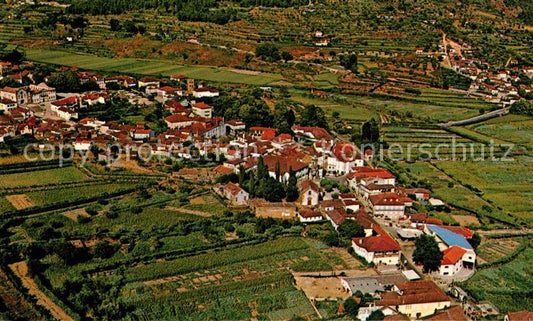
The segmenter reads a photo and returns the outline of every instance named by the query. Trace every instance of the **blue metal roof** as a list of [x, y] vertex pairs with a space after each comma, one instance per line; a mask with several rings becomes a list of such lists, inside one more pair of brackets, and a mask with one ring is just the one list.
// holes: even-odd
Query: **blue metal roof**
[[437, 235], [440, 239], [450, 247], [456, 245], [466, 249], [474, 250], [470, 244], [463, 235], [455, 233], [441, 227], [434, 225], [428, 225], [428, 228]]

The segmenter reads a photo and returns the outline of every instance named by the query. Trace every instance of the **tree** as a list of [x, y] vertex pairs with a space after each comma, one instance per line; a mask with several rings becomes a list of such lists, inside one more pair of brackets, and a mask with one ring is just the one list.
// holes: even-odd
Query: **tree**
[[378, 123], [373, 119], [372, 118], [369, 122], [365, 122], [362, 127], [362, 140], [368, 142], [376, 142], [378, 141], [380, 136], [379, 127]]
[[347, 219], [339, 226], [337, 230], [341, 236], [346, 238], [361, 237], [365, 235], [364, 230], [359, 223], [358, 224], [355, 220]]
[[350, 297], [346, 299], [343, 304], [344, 308], [344, 312], [349, 315], [355, 318], [357, 315], [359, 310], [359, 306], [353, 297]]
[[266, 43], [259, 45], [256, 49], [256, 56], [263, 60], [265, 60], [271, 62], [275, 62], [280, 60], [281, 56], [277, 47], [277, 46], [271, 43]]
[[20, 63], [23, 59], [24, 55], [23, 51], [18, 49], [18, 47], [13, 49], [12, 50], [12, 46], [2, 45], [0, 49], [0, 60], [3, 61], [7, 61], [16, 64]]
[[469, 241], [475, 251], [480, 244], [481, 242], [481, 236], [476, 232], [475, 232], [472, 237]]
[[121, 26], [120, 25], [120, 21], [117, 19], [112, 18], [109, 22], [110, 28], [112, 31], [116, 31], [120, 30]]
[[424, 273], [428, 273], [439, 269], [443, 255], [439, 248], [438, 244], [435, 237], [423, 234], [415, 240], [415, 250], [413, 253], [413, 261], [418, 264], [422, 264], [423, 266]]
[[379, 321], [384, 320], [385, 316], [381, 310], [376, 310], [372, 312], [367, 319], [369, 321]]
[[281, 53], [282, 59], [286, 62], [291, 61], [289, 60], [293, 60], [293, 55], [290, 53], [285, 51]]
[[510, 113], [515, 114], [529, 115], [532, 116], [533, 114], [533, 104], [530, 102], [523, 100], [516, 102], [512, 104], [510, 109]]
[[273, 116], [273, 126], [278, 129], [279, 133], [292, 133], [292, 127], [295, 121], [295, 115], [289, 104], [285, 102], [282, 102], [275, 105]]
[[310, 105], [305, 107], [305, 108], [300, 114], [299, 124], [302, 126], [320, 127], [328, 129], [328, 126], [324, 112], [321, 108], [313, 105]]
[[56, 88], [57, 92], [75, 92], [79, 91], [80, 87], [80, 82], [77, 74], [73, 71], [67, 71], [54, 73], [49, 77], [48, 84], [52, 87]]
[[93, 255], [98, 258], [109, 258], [114, 255], [116, 251], [116, 247], [106, 241], [104, 241], [96, 244], [93, 249]]
[[344, 68], [349, 70], [353, 72], [357, 72], [357, 55], [355, 54], [347, 54], [349, 55], [344, 55], [340, 56], [340, 63]]
[[287, 187], [286, 192], [286, 200], [289, 202], [293, 202], [297, 200], [299, 196], [299, 191], [297, 187], [297, 178], [294, 171], [293, 171], [292, 167], [290, 167], [289, 172], [289, 178]]

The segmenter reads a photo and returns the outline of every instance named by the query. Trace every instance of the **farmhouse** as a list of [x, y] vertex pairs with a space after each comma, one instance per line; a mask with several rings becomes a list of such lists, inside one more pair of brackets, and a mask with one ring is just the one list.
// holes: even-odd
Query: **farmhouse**
[[352, 238], [352, 246], [356, 254], [364, 258], [367, 262], [376, 264], [377, 265], [396, 265], [400, 263], [401, 249], [397, 242], [381, 228], [378, 228], [378, 235], [374, 236]]
[[17, 108], [17, 104], [16, 102], [6, 98], [1, 98], [0, 101], [0, 110], [1, 110], [8, 113]]
[[160, 82], [157, 78], [149, 76], [145, 76], [138, 81], [138, 87], [140, 88], [150, 86], [154, 86], [155, 88], [159, 88], [160, 84]]
[[451, 300], [436, 284], [431, 281], [425, 280], [418, 280], [416, 281], [401, 282], [395, 284], [392, 292], [388, 292], [381, 294], [381, 299], [375, 302], [375, 306], [382, 307], [390, 307], [396, 309], [399, 313], [407, 315], [411, 319], [417, 319], [428, 316], [433, 315], [436, 311], [444, 309], [451, 305]]
[[[430, 224], [426, 224], [424, 231], [425, 233], [430, 235], [435, 236], [439, 244], [439, 248], [443, 251], [449, 248], [456, 246], [462, 248], [465, 252], [461, 257], [461, 263], [463, 267], [471, 268], [475, 265], [476, 255], [473, 248], [465, 237], [461, 234], [455, 233], [447, 229], [440, 226]], [[451, 258], [454, 258], [459, 252], [457, 249], [450, 253]]]
[[230, 204], [236, 206], [240, 206], [247, 205], [249, 201], [249, 193], [247, 192], [238, 185], [230, 182], [225, 185], [215, 185], [214, 189], [216, 193], [224, 197], [228, 200]]
[[200, 88], [194, 89], [192, 93], [195, 98], [210, 98], [217, 97], [219, 96], [219, 92], [218, 90], [213, 88], [208, 88], [202, 87]]
[[323, 220], [323, 218], [322, 214], [318, 211], [317, 211], [310, 209], [303, 209], [299, 211], [298, 212], [298, 217], [301, 223], [311, 223], [318, 222]]

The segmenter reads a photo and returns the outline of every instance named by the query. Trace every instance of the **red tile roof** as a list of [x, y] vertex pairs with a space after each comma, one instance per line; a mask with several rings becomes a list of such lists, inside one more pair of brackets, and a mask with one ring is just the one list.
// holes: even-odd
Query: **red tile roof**
[[392, 206], [405, 205], [405, 203], [403, 199], [398, 194], [389, 192], [387, 193], [380, 194], [378, 195], [374, 195], [369, 197], [370, 201], [374, 206], [378, 205], [383, 206], [389, 205]]
[[375, 177], [387, 179], [390, 178], [395, 178], [395, 176], [390, 172], [386, 169], [382, 168], [358, 167], [357, 167], [356, 169], [355, 167], [355, 172], [350, 172], [347, 177], [348, 179], [355, 178], [353, 177], [358, 178]]
[[441, 265], [453, 265], [457, 263], [463, 256], [466, 252], [467, 251], [458, 246], [453, 246], [443, 251], [443, 258], [441, 262]]
[[200, 103], [196, 103], [192, 106], [195, 108], [202, 109], [210, 109], [213, 107], [203, 102], [198, 102]]
[[[464, 313], [462, 307], [459, 305], [457, 305], [445, 310], [432, 316], [425, 320], [438, 321], [465, 321], [469, 320]], [[521, 320], [528, 320], [526, 319], [518, 319]]]
[[304, 209], [300, 211], [299, 210], [299, 215], [305, 218], [311, 218], [318, 217], [322, 217], [322, 215], [320, 212], [309, 209]]
[[425, 303], [442, 302], [450, 301], [449, 297], [432, 281], [424, 280], [419, 280], [415, 281], [411, 281], [398, 283], [394, 284], [400, 291], [401, 294], [394, 292], [381, 293], [381, 299], [375, 302], [376, 306], [393, 306], [415, 304]]
[[389, 235], [384, 231], [379, 235], [375, 236], [354, 238], [352, 240], [356, 245], [365, 249], [369, 252], [381, 252], [400, 251], [401, 249], [397, 242]]
[[339, 142], [334, 145], [334, 146], [332, 150], [333, 155], [339, 160], [344, 162], [348, 162], [352, 161], [356, 159], [360, 159], [361, 157], [360, 153], [356, 150], [356, 148], [353, 144], [344, 142]]
[[320, 187], [315, 183], [310, 180], [305, 180], [301, 183], [300, 188], [300, 189], [302, 192], [307, 190], [310, 189], [316, 192], [320, 192]]
[[515, 312], [510, 312], [507, 314], [509, 321], [528, 321], [533, 320], [533, 312], [525, 310], [521, 311]]

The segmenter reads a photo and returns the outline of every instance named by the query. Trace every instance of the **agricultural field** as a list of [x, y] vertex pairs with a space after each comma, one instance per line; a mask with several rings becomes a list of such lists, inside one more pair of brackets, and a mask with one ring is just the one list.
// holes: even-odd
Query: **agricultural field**
[[55, 184], [60, 184], [70, 182], [81, 182], [89, 179], [84, 173], [74, 166], [69, 166], [67, 167], [50, 169], [9, 174], [0, 175], [0, 188], [26, 187], [30, 187], [38, 185]]
[[324, 98], [320, 98], [314, 97], [309, 94], [302, 91], [291, 91], [291, 100], [295, 101], [295, 102], [307, 105], [315, 105], [323, 109], [326, 114], [326, 116], [331, 118], [332, 112], [338, 112], [341, 119], [349, 123], [362, 123], [373, 117], [377, 117], [377, 113], [368, 108], [347, 102], [336, 102], [332, 97]]
[[[126, 269], [125, 276], [128, 283], [122, 292], [123, 300], [145, 308], [152, 296], [163, 297], [166, 304], [152, 304], [151, 313], [152, 317], [161, 317], [161, 313], [169, 313], [168, 305], [174, 306], [175, 311], [189, 310], [191, 320], [211, 315], [222, 318], [230, 313], [223, 308], [223, 302], [240, 302], [240, 304], [227, 306], [233, 313], [242, 317], [254, 315], [254, 307], [259, 316], [263, 315], [269, 319], [275, 320], [294, 315], [312, 315], [313, 311], [303, 293], [295, 289], [292, 284], [292, 277], [285, 271], [288, 266], [303, 270], [327, 270], [331, 268], [324, 260], [323, 256], [300, 238], [282, 238], [277, 240], [255, 245], [185, 258]], [[248, 291], [250, 286], [265, 286], [268, 282], [273, 286], [268, 294]], [[203, 297], [207, 290], [219, 299]], [[195, 307], [190, 305], [190, 299], [196, 302]], [[206, 312], [199, 304], [209, 307]], [[140, 313], [144, 309], [140, 309], [134, 313]], [[223, 291], [227, 288], [233, 291]]]
[[476, 162], [439, 162], [435, 164], [441, 170], [465, 186], [471, 186], [481, 191], [482, 197], [499, 210], [529, 225], [533, 224], [533, 190], [531, 187], [533, 182], [531, 172], [531, 159], [527, 157], [515, 157], [513, 161], [495, 162], [488, 161]]
[[[462, 160], [484, 158], [490, 157], [490, 147], [484, 142], [478, 142], [455, 133], [439, 129], [410, 128], [395, 126], [384, 126], [381, 131], [383, 139], [389, 146], [388, 150], [384, 151], [384, 155], [393, 158], [398, 157], [408, 161], [425, 160], [429, 158], [441, 160], [446, 160], [455, 159]], [[493, 155], [502, 155], [502, 149], [495, 146]], [[409, 151], [409, 145], [411, 145], [411, 149]]]
[[[439, 166], [445, 162], [432, 163], [420, 162], [415, 163], [402, 163], [398, 165], [407, 172], [401, 175], [407, 182], [424, 180], [430, 183], [433, 190], [432, 197], [439, 198], [453, 206], [459, 209], [458, 213], [453, 212], [450, 214], [443, 213], [438, 215], [446, 215], [451, 217], [449, 218], [438, 217], [445, 221], [450, 220], [452, 223], [455, 219], [450, 215], [461, 214], [463, 209], [469, 212], [475, 213], [479, 220], [484, 224], [489, 224], [493, 219], [508, 223], [514, 223], [515, 220], [505, 214], [472, 190], [441, 171], [434, 166]], [[457, 166], [463, 166], [468, 163], [456, 161], [458, 162], [448, 162]]]
[[26, 56], [30, 59], [35, 61], [53, 64], [58, 64], [93, 70], [144, 75], [156, 75], [169, 76], [175, 74], [185, 74], [190, 77], [197, 79], [219, 82], [240, 83], [254, 85], [264, 85], [281, 80], [281, 76], [275, 74], [267, 73], [250, 74], [242, 73], [224, 67], [190, 66], [176, 65], [169, 61], [145, 60], [126, 58], [110, 58], [100, 57], [92, 55], [80, 54], [63, 51], [39, 49], [26, 49]]
[[29, 192], [25, 194], [32, 203], [37, 206], [40, 206], [69, 201], [75, 200], [80, 198], [100, 196], [126, 189], [131, 188], [131, 184], [109, 183], [111, 184], [99, 184], [62, 188], [42, 190], [41, 191]]
[[492, 262], [500, 259], [510, 254], [519, 247], [523, 239], [519, 237], [514, 238], [498, 238], [494, 239], [488, 238], [484, 239], [480, 246], [476, 250], [477, 257], [480, 264], [481, 263]]
[[503, 117], [496, 118], [477, 124], [468, 126], [468, 128], [478, 133], [492, 137], [495, 137], [502, 140], [524, 146], [529, 149], [531, 149], [530, 145], [533, 140], [533, 118], [522, 115], [514, 115], [510, 114]]
[[404, 98], [414, 102], [417, 102], [453, 108], [458, 108], [475, 109], [476, 111], [483, 110], [488, 110], [499, 107], [498, 105], [489, 103], [479, 98], [470, 97], [463, 93], [448, 90], [433, 88], [420, 88], [420, 95], [410, 94], [405, 92], [406, 85], [399, 86], [397, 85], [387, 85], [380, 88], [380, 92], [396, 97]]
[[524, 309], [533, 310], [533, 303], [530, 297], [530, 293], [533, 286], [533, 272], [531, 267], [533, 266], [533, 248], [530, 243], [525, 250], [508, 262], [502, 264], [498, 264], [478, 270], [476, 274], [466, 282], [464, 288], [475, 297], [478, 301], [488, 300], [497, 306], [502, 314], [510, 311], [518, 311]]

